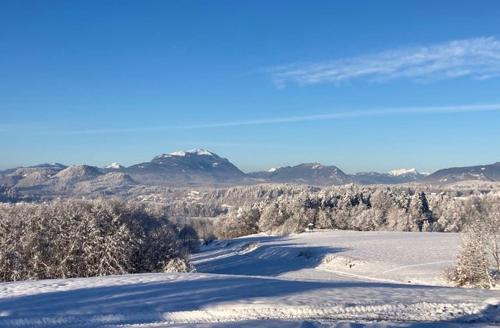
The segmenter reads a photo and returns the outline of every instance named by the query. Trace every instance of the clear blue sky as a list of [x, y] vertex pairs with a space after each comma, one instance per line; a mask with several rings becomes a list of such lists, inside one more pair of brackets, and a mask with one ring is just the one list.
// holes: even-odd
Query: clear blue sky
[[348, 172], [414, 167], [422, 171], [431, 171], [443, 167], [500, 162], [500, 3], [496, 1], [139, 1], [43, 1], [3, 0], [0, 4], [0, 168], [48, 162], [104, 164], [116, 161], [126, 165], [149, 160], [157, 154], [183, 149], [206, 148], [230, 159], [243, 170], [253, 170], [312, 161], [336, 165]]

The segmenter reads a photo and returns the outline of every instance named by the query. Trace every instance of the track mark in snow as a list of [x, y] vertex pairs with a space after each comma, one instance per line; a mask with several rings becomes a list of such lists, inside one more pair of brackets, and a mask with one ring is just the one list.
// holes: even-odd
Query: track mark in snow
[[75, 315], [34, 316], [1, 320], [0, 327], [40, 327], [53, 326], [76, 327], [114, 326], [135, 327], [162, 327], [166, 325], [238, 322], [253, 320], [345, 320], [378, 321], [411, 321], [420, 322], [456, 320], [463, 323], [472, 321], [477, 322], [500, 323], [500, 316], [498, 309], [498, 304], [494, 305], [495, 313], [486, 313], [487, 308], [493, 304], [477, 303], [437, 303], [422, 302], [411, 304], [374, 304], [358, 305], [334, 304], [319, 306], [278, 306], [274, 304], [231, 304], [213, 307], [202, 310], [168, 312], [143, 314], [139, 313], [102, 314], [96, 315], [87, 314]]
[[406, 304], [350, 305], [310, 306], [276, 306], [275, 304], [231, 305], [214, 307], [203, 310], [170, 312], [163, 313], [164, 321], [148, 324], [152, 327], [168, 324], [194, 324], [243, 321], [252, 320], [360, 320], [371, 321], [376, 320], [393, 321], [440, 321], [458, 319], [466, 315], [469, 320], [481, 321], [487, 319], [481, 318], [481, 313], [485, 308], [485, 304], [469, 303], [434, 303], [420, 302], [422, 303]]
[[238, 248], [235, 252], [235, 254], [240, 255], [245, 255], [254, 251], [261, 246], [259, 242], [248, 242], [250, 243], [246, 243], [239, 247]]
[[402, 284], [406, 284], [406, 282], [388, 279], [383, 278], [379, 278], [363, 275], [337, 270], [328, 269], [324, 268], [318, 268], [318, 270], [324, 271], [336, 274], [336, 275], [341, 276], [352, 278], [354, 278], [360, 281], [364, 281], [369, 280], [367, 281], [382, 282], [391, 283]]
[[408, 265], [396, 267], [382, 272], [382, 274], [397, 271], [408, 268], [419, 267], [433, 265], [438, 264], [453, 263], [453, 261], [439, 261], [435, 262], [421, 263], [418, 264]]

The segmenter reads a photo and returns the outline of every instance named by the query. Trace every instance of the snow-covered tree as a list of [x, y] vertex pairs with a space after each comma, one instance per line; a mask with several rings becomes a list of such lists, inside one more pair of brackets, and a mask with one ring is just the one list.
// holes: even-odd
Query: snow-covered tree
[[492, 287], [498, 283], [500, 271], [500, 204], [493, 202], [474, 203], [475, 207], [473, 213], [477, 215], [470, 220], [466, 231], [463, 237], [459, 254], [455, 266], [447, 271], [447, 275], [449, 280], [459, 285], [470, 285], [488, 288]]
[[28, 279], [61, 278], [95, 276], [133, 272], [146, 272], [161, 271], [169, 261], [176, 258], [187, 259], [187, 249], [179, 239], [176, 228], [164, 217], [151, 215], [143, 206], [115, 201], [96, 200], [94, 201], [60, 201], [44, 204], [16, 204], [0, 206], [0, 281], [10, 281]]

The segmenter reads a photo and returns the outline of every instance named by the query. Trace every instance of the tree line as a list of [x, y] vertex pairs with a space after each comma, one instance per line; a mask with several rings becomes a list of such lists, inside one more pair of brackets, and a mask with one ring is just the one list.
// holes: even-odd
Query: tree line
[[334, 187], [315, 190], [304, 189], [300, 192], [283, 193], [278, 196], [255, 200], [249, 203], [243, 201], [226, 213], [220, 216], [217, 225], [217, 235], [221, 238], [231, 238], [258, 232], [264, 232], [276, 234], [286, 234], [303, 231], [312, 222], [317, 228], [367, 231], [378, 230], [454, 232], [464, 231], [466, 227], [492, 211], [500, 201], [500, 193], [484, 193], [457, 196], [453, 193], [428, 193], [418, 189], [408, 188], [374, 187], [366, 188], [353, 185], [349, 187]]

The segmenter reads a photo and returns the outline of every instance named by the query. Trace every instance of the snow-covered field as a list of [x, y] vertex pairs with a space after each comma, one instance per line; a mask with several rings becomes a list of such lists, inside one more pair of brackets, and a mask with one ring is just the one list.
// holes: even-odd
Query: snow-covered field
[[459, 235], [434, 233], [318, 231], [286, 237], [253, 236], [214, 243], [192, 258], [199, 272], [187, 274], [145, 274], [76, 279], [0, 283], [0, 327], [50, 327], [57, 326], [80, 327], [113, 326], [168, 327], [356, 327], [363, 325], [371, 327], [425, 327], [498, 326], [500, 322], [500, 291], [456, 288], [448, 287], [442, 279], [442, 270], [452, 264], [459, 241]]

